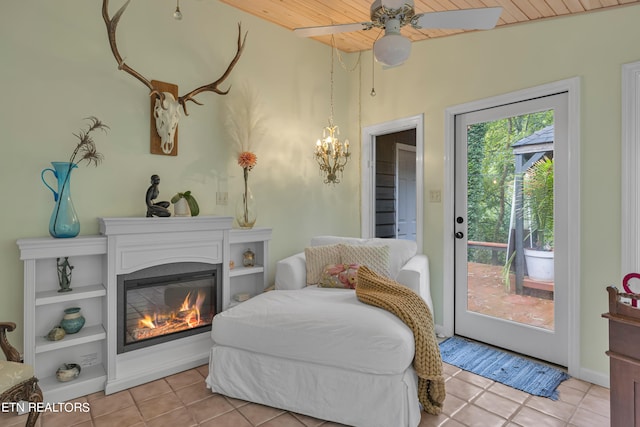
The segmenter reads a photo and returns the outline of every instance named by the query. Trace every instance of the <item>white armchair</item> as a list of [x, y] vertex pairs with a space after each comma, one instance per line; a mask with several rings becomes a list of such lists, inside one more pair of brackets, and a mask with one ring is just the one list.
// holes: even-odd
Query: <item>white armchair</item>
[[[391, 278], [397, 282], [410, 288], [422, 297], [433, 314], [433, 306], [430, 291], [429, 266], [428, 256], [421, 254], [417, 254], [417, 247], [415, 242], [406, 240], [374, 238], [367, 239], [331, 236], [320, 236], [312, 238], [310, 246], [317, 246], [337, 244], [389, 246], [390, 262], [389, 270]], [[275, 290], [290, 290], [301, 289], [306, 286], [306, 263], [304, 251], [281, 260], [276, 264], [275, 283]]]

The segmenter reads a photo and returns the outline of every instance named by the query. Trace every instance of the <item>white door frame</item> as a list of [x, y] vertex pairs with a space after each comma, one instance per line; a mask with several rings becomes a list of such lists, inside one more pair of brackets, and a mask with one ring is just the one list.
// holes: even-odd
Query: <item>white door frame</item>
[[423, 114], [403, 118], [362, 128], [361, 166], [361, 237], [366, 238], [375, 237], [375, 141], [377, 136], [414, 129], [416, 134], [416, 241], [419, 254], [423, 252], [423, 223], [424, 153], [424, 134], [423, 125], [424, 119]]
[[568, 247], [568, 303], [568, 327], [569, 331], [568, 354], [568, 370], [570, 375], [579, 377], [580, 363], [580, 77], [573, 78], [451, 107], [445, 110], [445, 131], [444, 190], [443, 201], [444, 205], [443, 278], [443, 326], [437, 330], [448, 337], [454, 334], [454, 202], [455, 116], [461, 114], [562, 92], [568, 92], [568, 148], [569, 152], [567, 172], [569, 201], [568, 206], [568, 217], [573, 220], [568, 224], [570, 239]]
[[637, 183], [640, 178], [638, 167], [640, 163], [640, 122], [639, 118], [640, 110], [640, 62], [633, 62], [622, 66], [622, 140], [621, 189], [622, 203], [621, 210], [622, 214], [621, 235], [621, 272], [624, 276], [628, 273], [640, 271], [640, 217], [640, 187]]

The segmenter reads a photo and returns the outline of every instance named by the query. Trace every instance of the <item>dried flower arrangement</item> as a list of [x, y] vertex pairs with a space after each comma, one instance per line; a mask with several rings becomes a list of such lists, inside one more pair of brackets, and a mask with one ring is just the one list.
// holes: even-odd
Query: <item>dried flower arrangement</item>
[[259, 142], [264, 136], [266, 128], [264, 124], [264, 116], [260, 111], [257, 93], [245, 84], [238, 93], [238, 96], [231, 97], [227, 107], [226, 128], [231, 138], [235, 143], [238, 156], [245, 152], [252, 153], [253, 146]]
[[[85, 118], [90, 121], [89, 127], [85, 130], [81, 130], [78, 134], [74, 134], [79, 140], [79, 141], [69, 160], [73, 164], [78, 164], [84, 160], [89, 164], [93, 163], [96, 167], [103, 159], [103, 155], [97, 151], [95, 143], [91, 135], [91, 133], [97, 130], [101, 130], [105, 132], [109, 127], [103, 123], [97, 118], [93, 116]], [[79, 153], [81, 155], [80, 159], [76, 162], [76, 158]]]
[[249, 214], [249, 203], [248, 172], [256, 166], [257, 162], [257, 156], [253, 151], [253, 146], [263, 138], [265, 133], [264, 117], [259, 110], [257, 95], [249, 86], [246, 85], [241, 89], [239, 98], [232, 99], [228, 106], [227, 123], [227, 129], [236, 146], [237, 154], [237, 162], [239, 166], [243, 168], [244, 188], [242, 196], [242, 207], [240, 216], [237, 219], [240, 226], [250, 228], [253, 224]]
[[[61, 225], [59, 221], [61, 214], [62, 197], [68, 187], [72, 169], [76, 168], [80, 162], [85, 161], [89, 164], [96, 166], [103, 160], [103, 155], [98, 152], [92, 136], [93, 132], [99, 130], [106, 132], [109, 127], [93, 115], [84, 119], [90, 122], [87, 128], [73, 134], [79, 140], [66, 165], [67, 169], [57, 194], [54, 190], [54, 198], [57, 203], [50, 222], [50, 234], [55, 237], [74, 237], [79, 231], [79, 222], [75, 227], [73, 231], [68, 230], [68, 224]], [[69, 208], [73, 213], [71, 221], [64, 213], [65, 220], [62, 220], [63, 223], [70, 221], [77, 224], [77, 219], [72, 205], [64, 208], [65, 213]]]
[[248, 151], [244, 151], [239, 154], [238, 159], [238, 164], [244, 169], [246, 169], [251, 170], [257, 163], [257, 156], [252, 152]]

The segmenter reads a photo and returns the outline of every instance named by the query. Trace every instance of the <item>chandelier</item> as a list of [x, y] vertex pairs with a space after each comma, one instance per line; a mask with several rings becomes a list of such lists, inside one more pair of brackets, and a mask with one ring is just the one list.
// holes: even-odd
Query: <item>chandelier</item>
[[316, 143], [315, 157], [320, 167], [320, 171], [324, 178], [324, 183], [327, 184], [331, 183], [335, 184], [340, 183], [340, 177], [342, 176], [343, 170], [348, 161], [350, 156], [348, 139], [343, 143], [338, 139], [339, 131], [338, 126], [334, 124], [333, 119], [334, 112], [333, 103], [333, 94], [334, 80], [333, 76], [334, 70], [333, 37], [332, 35], [331, 58], [331, 75], [330, 110], [329, 125], [323, 129], [322, 139], [318, 139]]

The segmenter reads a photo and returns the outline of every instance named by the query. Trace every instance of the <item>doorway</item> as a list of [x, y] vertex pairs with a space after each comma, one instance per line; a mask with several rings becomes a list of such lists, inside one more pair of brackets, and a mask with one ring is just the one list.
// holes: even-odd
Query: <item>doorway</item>
[[[443, 292], [444, 321], [440, 332], [446, 335], [458, 334], [568, 367], [570, 375], [576, 375], [580, 366], [579, 351], [579, 275], [580, 222], [579, 207], [579, 79], [575, 78], [446, 109], [445, 162], [445, 237], [444, 246], [446, 255], [443, 276], [445, 282]], [[467, 149], [457, 139], [461, 136], [468, 140], [467, 131], [481, 124], [553, 109], [555, 144], [552, 151], [541, 150], [540, 156], [552, 159], [555, 164], [554, 205], [554, 258], [553, 329], [522, 323], [517, 319], [500, 319], [470, 308], [468, 285], [471, 247], [489, 250], [485, 258], [500, 259], [507, 264], [509, 256], [515, 253], [514, 232], [516, 215], [511, 215], [511, 209], [505, 209], [502, 226], [507, 228], [505, 242], [475, 241], [467, 237], [470, 225], [467, 209], [469, 203], [467, 189], [458, 185], [469, 185]], [[515, 181], [512, 185], [512, 198], [505, 192], [504, 199], [515, 206]], [[492, 183], [500, 179], [483, 175], [479, 178]], [[512, 311], [526, 314], [528, 307], [522, 306]], [[524, 232], [520, 239], [534, 237]], [[463, 178], [457, 174], [464, 170]], [[526, 153], [525, 157], [531, 158], [531, 153]], [[531, 227], [525, 218], [525, 226]]]
[[[558, 184], [564, 174], [561, 148], [567, 144], [567, 98], [565, 93], [457, 115], [456, 120], [455, 222], [455, 333], [565, 366], [567, 362], [567, 295], [562, 264], [565, 241], [554, 232], [565, 224], [555, 214], [555, 205], [563, 202], [558, 198], [562, 193]], [[538, 254], [537, 258], [529, 258], [529, 253]]]
[[[379, 124], [363, 128], [361, 166], [362, 170], [361, 199], [361, 237], [395, 237], [407, 232], [402, 224], [402, 229], [398, 232], [398, 223], [409, 222], [410, 231], [408, 233], [412, 241], [414, 234], [419, 253], [422, 253], [423, 187], [423, 116], [419, 115]], [[398, 157], [396, 150], [398, 143], [412, 147], [408, 153], [402, 152], [403, 162], [409, 162], [413, 168], [401, 166], [402, 172], [396, 173]], [[413, 196], [399, 200], [398, 195], [411, 192]], [[416, 183], [411, 188], [407, 186], [407, 181]], [[407, 168], [413, 177], [407, 178]], [[377, 175], [389, 175], [379, 180]], [[382, 205], [386, 206], [381, 212], [377, 209]], [[393, 173], [384, 174], [385, 170], [393, 170]], [[410, 214], [404, 213], [408, 209], [412, 209]], [[409, 154], [411, 159], [407, 160]]]
[[401, 131], [377, 136], [375, 140], [375, 238], [400, 238], [416, 241], [416, 170], [415, 129]]

